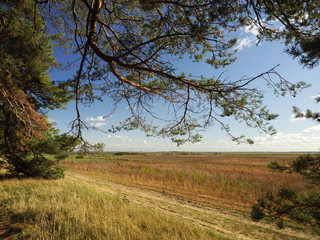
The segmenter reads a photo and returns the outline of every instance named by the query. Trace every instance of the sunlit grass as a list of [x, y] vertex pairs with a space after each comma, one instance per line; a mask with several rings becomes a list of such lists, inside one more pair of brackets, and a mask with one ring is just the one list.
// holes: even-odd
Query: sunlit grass
[[260, 195], [267, 190], [274, 190], [284, 185], [288, 185], [299, 191], [305, 188], [305, 184], [298, 175], [278, 173], [272, 171], [267, 168], [269, 162], [276, 160], [285, 164], [295, 159], [298, 156], [294, 154], [243, 154], [203, 155], [157, 155], [139, 155], [109, 156], [103, 159], [94, 159], [83, 161], [70, 160], [65, 161], [65, 165], [72, 171], [84, 171], [88, 173], [100, 175], [115, 181], [138, 185], [146, 188], [182, 196], [208, 202], [238, 210], [243, 210], [247, 211]]
[[97, 190], [91, 189], [86, 186], [68, 179], [55, 181], [37, 180], [25, 180], [4, 180], [0, 181], [0, 203], [1, 217], [6, 220], [2, 224], [2, 229], [7, 228], [6, 233], [0, 233], [0, 237], [11, 237], [15, 239], [95, 239], [111, 240], [118, 239], [209, 239], [227, 239], [217, 235], [211, 231], [199, 228], [193, 225], [184, 223], [178, 219], [139, 206], [119, 197], [112, 196]]

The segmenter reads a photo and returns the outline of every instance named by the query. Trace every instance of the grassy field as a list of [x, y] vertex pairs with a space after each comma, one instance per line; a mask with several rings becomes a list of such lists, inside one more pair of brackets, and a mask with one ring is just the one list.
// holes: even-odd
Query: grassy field
[[154, 154], [145, 154], [143, 155], [115, 155], [102, 158], [73, 159], [71, 158], [63, 163], [72, 171], [80, 171], [93, 174], [99, 174], [114, 181], [131, 184], [150, 189], [171, 194], [178, 195], [196, 200], [230, 208], [236, 210], [241, 210], [248, 211], [250, 207], [261, 194], [268, 190], [274, 190], [286, 184], [299, 191], [305, 189], [305, 183], [298, 175], [273, 172], [266, 167], [272, 161], [277, 161], [286, 164], [297, 158], [298, 154], [210, 154], [188, 155]]
[[[306, 188], [305, 182], [297, 175], [272, 172], [266, 168], [269, 162], [276, 161], [287, 164], [296, 158], [299, 154], [158, 154], [110, 154], [98, 157], [93, 155], [83, 159], [78, 159], [73, 155], [62, 163], [68, 167], [67, 175], [72, 173], [83, 174], [100, 178], [94, 184], [90, 185], [69, 177], [65, 179], [55, 181], [23, 179], [0, 179], [0, 239], [132, 239], [233, 239], [209, 227], [204, 227], [186, 220], [179, 217], [179, 211], [187, 216], [186, 209], [177, 205], [173, 210], [176, 214], [170, 215], [128, 200], [124, 197], [113, 195], [99, 189], [101, 179], [131, 187], [130, 191], [138, 190], [151, 191], [164, 196], [170, 196], [206, 206], [215, 206], [245, 216], [248, 222], [248, 214], [251, 205], [265, 190], [274, 190], [284, 185], [288, 185], [300, 192]], [[319, 235], [307, 235], [312, 237], [301, 237], [287, 234], [256, 225], [251, 225], [246, 228], [242, 239], [319, 239]], [[202, 223], [220, 221], [219, 219], [206, 213], [195, 212], [192, 207], [187, 211], [197, 214]], [[237, 224], [240, 233], [244, 223], [232, 221], [230, 217], [225, 223], [234, 224], [229, 229], [231, 233]], [[250, 238], [250, 233], [258, 230], [271, 238]], [[294, 224], [295, 231], [307, 231], [308, 227]]]
[[174, 217], [165, 215], [139, 206], [129, 202], [124, 199], [112, 196], [97, 190], [91, 189], [85, 185], [67, 179], [63, 180], [52, 181], [40, 180], [4, 180], [0, 181], [0, 239], [40, 239], [47, 240], [51, 239], [60, 240], [64, 239], [75, 240], [91, 239], [93, 240], [150, 239], [169, 239], [228, 239], [218, 235], [212, 231], [203, 229], [184, 222]]

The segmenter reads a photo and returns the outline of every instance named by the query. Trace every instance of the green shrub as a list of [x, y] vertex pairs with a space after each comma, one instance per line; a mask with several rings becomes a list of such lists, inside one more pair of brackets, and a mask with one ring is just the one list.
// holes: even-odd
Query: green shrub
[[307, 191], [298, 193], [290, 188], [285, 186], [276, 192], [268, 192], [261, 196], [251, 208], [251, 218], [257, 221], [267, 216], [273, 218], [277, 219], [277, 226], [281, 228], [285, 227], [284, 226], [282, 218], [291, 219], [300, 222], [310, 224], [317, 227], [320, 227], [320, 188], [319, 190], [320, 183], [320, 155], [307, 155], [300, 156], [288, 166], [281, 166], [276, 162], [272, 162], [267, 166], [273, 170], [283, 172], [300, 174], [309, 184], [309, 188]]

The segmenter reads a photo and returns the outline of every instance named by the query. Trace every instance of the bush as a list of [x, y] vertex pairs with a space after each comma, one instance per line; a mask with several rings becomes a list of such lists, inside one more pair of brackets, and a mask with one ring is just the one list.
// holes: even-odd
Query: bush
[[40, 178], [49, 179], [56, 179], [63, 178], [64, 176], [65, 167], [60, 165], [58, 160], [50, 160], [42, 156], [38, 156], [40, 157], [36, 157], [29, 159], [21, 159], [17, 158], [10, 164], [8, 168], [9, 172], [15, 176], [21, 176], [21, 174], [26, 177]]
[[251, 208], [251, 210], [250, 215], [252, 220], [257, 221], [262, 220], [260, 219], [264, 218], [265, 214], [264, 215], [263, 210], [259, 204], [254, 204]]
[[251, 218], [256, 221], [258, 221], [267, 216], [273, 218], [277, 219], [277, 226], [281, 228], [285, 227], [284, 226], [282, 218], [291, 219], [302, 223], [306, 223], [318, 227], [320, 226], [320, 188], [319, 190], [320, 183], [320, 155], [307, 155], [300, 156], [287, 167], [279, 165], [276, 161], [269, 164], [269, 168], [280, 172], [297, 173], [303, 176], [309, 183], [309, 190], [301, 193], [297, 193], [290, 188], [285, 186], [276, 192], [268, 192], [261, 196], [251, 208]]

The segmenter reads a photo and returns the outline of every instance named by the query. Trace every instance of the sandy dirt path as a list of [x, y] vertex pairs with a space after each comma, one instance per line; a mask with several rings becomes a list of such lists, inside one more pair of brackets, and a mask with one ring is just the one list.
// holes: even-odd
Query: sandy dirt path
[[129, 201], [147, 208], [167, 214], [173, 215], [185, 221], [214, 231], [225, 237], [232, 239], [247, 240], [256, 240], [277, 239], [281, 240], [286, 239], [319, 239], [319, 238], [288, 228], [281, 230], [278, 229], [272, 225], [254, 222], [244, 216], [218, 208], [204, 205], [181, 198], [182, 197], [169, 196], [165, 194], [140, 188], [135, 186], [131, 186], [124, 184], [116, 183], [97, 176], [88, 175], [84, 173], [78, 173], [69, 171], [67, 175], [69, 179], [81, 182], [91, 187], [125, 199]]

